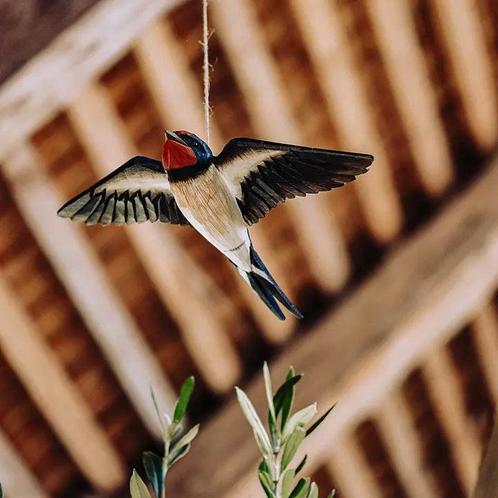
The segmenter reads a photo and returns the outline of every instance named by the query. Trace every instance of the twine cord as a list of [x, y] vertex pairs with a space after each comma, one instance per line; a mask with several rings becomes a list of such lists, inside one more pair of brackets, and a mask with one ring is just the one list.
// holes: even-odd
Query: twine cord
[[203, 56], [203, 100], [204, 116], [206, 140], [209, 146], [210, 138], [210, 104], [209, 100], [210, 96], [210, 77], [209, 70], [210, 72], [209, 57], [209, 34], [208, 11], [208, 0], [203, 0], [203, 36], [202, 40]]

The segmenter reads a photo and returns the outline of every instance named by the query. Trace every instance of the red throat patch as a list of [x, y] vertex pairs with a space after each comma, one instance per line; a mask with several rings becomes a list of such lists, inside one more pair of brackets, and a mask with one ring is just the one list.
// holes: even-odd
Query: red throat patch
[[166, 170], [173, 169], [179, 169], [188, 166], [194, 166], [197, 162], [197, 157], [191, 148], [187, 146], [170, 139], [169, 139], [164, 142], [162, 158], [163, 165]]

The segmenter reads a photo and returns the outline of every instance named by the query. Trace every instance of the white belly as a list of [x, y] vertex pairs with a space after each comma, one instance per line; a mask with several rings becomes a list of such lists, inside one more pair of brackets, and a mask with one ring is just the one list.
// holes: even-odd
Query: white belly
[[213, 165], [207, 171], [192, 179], [179, 182], [172, 182], [170, 188], [181, 211], [193, 227], [211, 243], [239, 267], [248, 271], [251, 269], [250, 256], [250, 241], [247, 228], [235, 198], [228, 188], [223, 178], [218, 172]]

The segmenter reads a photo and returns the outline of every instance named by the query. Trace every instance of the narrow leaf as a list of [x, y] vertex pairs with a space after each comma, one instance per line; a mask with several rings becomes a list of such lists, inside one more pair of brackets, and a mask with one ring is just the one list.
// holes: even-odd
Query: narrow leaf
[[271, 455], [272, 449], [268, 436], [258, 415], [254, 407], [244, 391], [236, 387], [237, 398], [244, 414], [249, 423], [258, 437], [257, 440], [262, 446], [265, 451], [263, 452]]
[[179, 441], [174, 444], [173, 449], [178, 447], [179, 448], [185, 446], [193, 441], [193, 440], [197, 435], [198, 434], [200, 425], [198, 424], [197, 424], [188, 431]]
[[296, 428], [298, 426], [304, 427], [309, 423], [316, 414], [317, 408], [316, 402], [306, 407], [297, 412], [291, 416], [287, 424], [283, 433], [283, 440], [285, 441]]
[[191, 376], [186, 379], [181, 387], [179, 397], [174, 410], [173, 421], [178, 424], [183, 418], [185, 414], [187, 408], [195, 385], [195, 380], [193, 376]]
[[168, 467], [170, 467], [180, 460], [181, 459], [190, 451], [191, 446], [192, 445], [188, 444], [184, 446], [176, 448], [170, 454], [168, 458]]
[[3, 491], [1, 483], [0, 484], [0, 498], [3, 498]]
[[334, 408], [335, 407], [335, 403], [307, 430], [306, 435], [307, 436], [311, 434], [325, 419]]
[[282, 476], [281, 481], [281, 497], [284, 498], [288, 498], [291, 492], [292, 488], [293, 481], [295, 476], [294, 470], [290, 469], [287, 469]]
[[[286, 420], [291, 407], [294, 395], [294, 386], [301, 380], [302, 376], [300, 373], [299, 375], [295, 375], [289, 378], [280, 386], [275, 395], [273, 400], [275, 411], [277, 417], [281, 410], [284, 416], [285, 414], [285, 420]], [[284, 410], [288, 410], [286, 414], [284, 412]]]
[[264, 483], [265, 487], [268, 489], [273, 493], [273, 489], [274, 485], [269, 473], [260, 470], [259, 475], [260, 482]]
[[138, 473], [134, 468], [130, 481], [130, 488], [131, 498], [151, 498], [150, 494], [147, 487]]
[[151, 385], [150, 389], [150, 393], [153, 403], [154, 407], [159, 423], [161, 431], [163, 438], [166, 434], [166, 426], [165, 426], [163, 418], [159, 409], [157, 401], [154, 390], [153, 389]]
[[301, 478], [296, 486], [292, 492], [289, 498], [303, 498], [307, 496], [308, 488], [309, 490], [310, 479], [308, 478]]
[[258, 465], [258, 470], [261, 471], [268, 472], [266, 473], [270, 474], [270, 470], [268, 465], [265, 459], [263, 458], [260, 462], [259, 467]]
[[143, 457], [143, 463], [146, 473], [153, 488], [157, 497], [157, 498], [161, 498], [164, 478], [163, 473], [162, 459], [157, 455], [151, 452], [144, 452]]
[[327, 498], [334, 498], [336, 494], [336, 490], [334, 490], [336, 489], [332, 490], [330, 494], [329, 494]]
[[299, 464], [294, 471], [296, 476], [297, 476], [304, 466], [307, 460], [307, 455], [305, 455]]
[[267, 498], [275, 498], [275, 496], [271, 489], [267, 487], [267, 484], [259, 476], [259, 480], [262, 487], [264, 491]]
[[271, 379], [270, 373], [267, 362], [265, 360], [263, 367], [263, 371], [265, 387], [266, 396], [269, 409], [271, 415], [274, 421], [275, 419], [275, 412], [273, 402], [273, 397]]
[[297, 427], [295, 431], [289, 437], [285, 444], [282, 458], [281, 463], [281, 468], [285, 470], [295, 455], [299, 447], [304, 440], [306, 434], [304, 429]]
[[315, 482], [314, 481], [311, 485], [310, 490], [308, 496], [308, 498], [318, 498], [319, 494], [319, 491], [317, 486]]

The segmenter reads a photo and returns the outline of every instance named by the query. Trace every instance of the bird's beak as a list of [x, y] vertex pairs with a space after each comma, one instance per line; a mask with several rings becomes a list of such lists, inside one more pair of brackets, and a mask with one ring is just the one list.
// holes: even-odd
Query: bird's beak
[[172, 140], [183, 145], [187, 145], [177, 134], [171, 131], [167, 130], [166, 129], [165, 134], [166, 140]]

